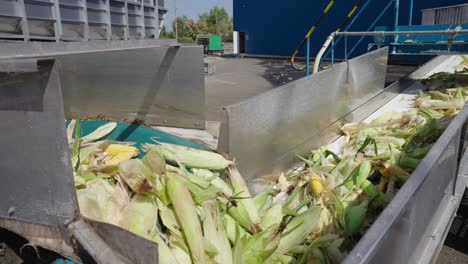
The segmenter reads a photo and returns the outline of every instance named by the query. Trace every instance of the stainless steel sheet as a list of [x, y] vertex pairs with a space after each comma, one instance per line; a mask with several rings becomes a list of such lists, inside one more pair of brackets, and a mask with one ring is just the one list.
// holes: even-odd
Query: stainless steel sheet
[[17, 44], [17, 48], [11, 44], [0, 45], [0, 58], [55, 58], [60, 68], [60, 77], [66, 117], [102, 117], [130, 121], [137, 119], [145, 120], [148, 124], [203, 129], [205, 125], [204, 111], [205, 105], [203, 62], [203, 51], [202, 46], [174, 45], [173, 41], [154, 40], [134, 41], [88, 42], [80, 43], [53, 43], [45, 44], [31, 43]]
[[[10, 65], [10, 72], [0, 72], [0, 124], [2, 153], [0, 161], [0, 173], [2, 181], [0, 185], [0, 218], [11, 220], [26, 221], [46, 225], [61, 225], [72, 219], [78, 214], [78, 210], [68, 148], [65, 132], [65, 126], [58, 71], [52, 60], [27, 60], [18, 63], [19, 67], [18, 71]], [[33, 64], [27, 69], [32, 69], [37, 65], [37, 72], [23, 70], [27, 63]]]
[[[436, 239], [442, 240], [433, 236], [433, 228], [440, 220], [440, 215], [436, 214], [441, 211], [448, 205], [450, 200], [455, 194], [455, 183], [457, 179], [458, 161], [461, 146], [460, 141], [468, 115], [468, 105], [458, 115], [452, 122], [405, 184], [356, 246], [350, 253], [344, 262], [345, 264], [358, 263], [419, 263], [426, 244]], [[444, 217], [452, 217], [452, 215], [444, 215]]]
[[[304, 155], [313, 148], [325, 143], [338, 133], [337, 120], [350, 113], [359, 106], [373, 97], [383, 91], [387, 61], [388, 48], [383, 48], [343, 63], [335, 64], [332, 68], [290, 83], [246, 100], [238, 104], [227, 107], [229, 138], [229, 154], [236, 159], [242, 173], [249, 182], [262, 174], [276, 174], [290, 167], [296, 159], [296, 155]], [[329, 135], [318, 136], [320, 132], [328, 129], [332, 131]]]

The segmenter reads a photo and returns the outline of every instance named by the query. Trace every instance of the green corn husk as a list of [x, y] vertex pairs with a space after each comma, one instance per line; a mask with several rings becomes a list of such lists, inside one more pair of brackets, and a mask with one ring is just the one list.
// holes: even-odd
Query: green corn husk
[[216, 187], [219, 191], [223, 193], [227, 196], [232, 196], [233, 194], [232, 188], [223, 180], [219, 177], [219, 174], [216, 174], [208, 170], [204, 169], [192, 169], [194, 173], [194, 175], [201, 176], [207, 178], [212, 179], [210, 183], [212, 185]]
[[251, 233], [255, 233], [259, 231], [260, 227], [258, 223], [254, 223], [249, 216], [248, 212], [244, 205], [240, 201], [241, 199], [228, 198], [224, 197], [218, 197], [218, 199], [227, 209], [228, 215], [232, 217], [232, 219], [246, 230]]
[[[190, 251], [188, 247], [183, 238], [175, 236], [171, 236], [170, 247], [170, 249], [176, 261], [183, 264], [194, 263], [191, 258]], [[200, 241], [202, 245], [203, 243], [204, 242]]]
[[163, 175], [165, 173], [166, 169], [166, 164], [164, 158], [162, 154], [158, 152], [158, 149], [154, 148], [148, 151], [142, 159], [142, 162], [155, 173], [159, 175]]
[[423, 158], [430, 150], [432, 148], [433, 144], [430, 144], [423, 147], [416, 148], [412, 151], [411, 152], [406, 154], [407, 156], [412, 158], [419, 159]]
[[372, 198], [377, 198], [381, 196], [382, 194], [374, 184], [368, 180], [364, 180], [360, 186], [364, 193], [371, 197]]
[[223, 214], [224, 219], [224, 223], [226, 232], [226, 234], [230, 242], [234, 245], [239, 238], [244, 236], [248, 236], [248, 233], [239, 225], [237, 221], [228, 214]]
[[406, 156], [402, 156], [399, 161], [399, 166], [406, 171], [411, 172], [415, 170], [417, 168], [421, 161], [421, 159], [414, 158]]
[[465, 101], [461, 99], [453, 99], [449, 101], [435, 100], [427, 100], [423, 101], [420, 105], [420, 107], [427, 107], [436, 110], [456, 109], [458, 110], [464, 107]]
[[151, 235], [155, 233], [157, 230], [156, 224], [158, 216], [158, 209], [155, 202], [154, 197], [150, 195], [138, 194], [131, 198], [131, 200], [125, 212], [124, 226], [127, 230], [147, 239], [151, 239]]
[[403, 117], [403, 113], [401, 112], [386, 112], [377, 118], [371, 121], [371, 123], [376, 124], [384, 124], [399, 120]]
[[128, 194], [124, 187], [119, 184], [114, 186], [110, 185], [106, 180], [100, 179], [95, 179], [87, 182], [85, 189], [77, 190], [77, 195], [80, 211], [85, 217], [98, 221], [100, 221], [120, 226], [122, 225], [122, 221], [124, 217], [124, 209], [128, 206], [130, 199]]
[[217, 249], [218, 254], [212, 258], [218, 263], [224, 263], [228, 264], [232, 263], [232, 253], [230, 244], [224, 228], [222, 215], [220, 214], [219, 210], [214, 202], [205, 202], [203, 206], [204, 215], [203, 224], [203, 231], [205, 238]]
[[260, 215], [262, 215], [266, 208], [269, 204], [268, 202], [270, 198], [270, 193], [274, 185], [275, 184], [270, 184], [267, 186], [259, 193], [253, 198], [254, 203]]
[[237, 202], [243, 206], [247, 212], [247, 214], [251, 221], [251, 226], [250, 230], [255, 232], [256, 228], [260, 222], [260, 217], [259, 217], [257, 209], [248, 189], [245, 182], [236, 167], [228, 167], [228, 177], [231, 184], [233, 188], [235, 194], [241, 198]]
[[367, 211], [368, 201], [365, 201], [360, 204], [352, 207], [347, 210], [345, 217], [346, 230], [351, 234], [354, 234], [360, 231], [361, 228], [365, 220], [366, 215]]
[[274, 205], [266, 211], [264, 216], [263, 216], [261, 221], [260, 226], [262, 229], [266, 229], [273, 226], [273, 227], [278, 226], [281, 224], [283, 218], [282, 205], [279, 203]]
[[210, 242], [210, 241], [205, 238], [204, 238], [202, 242], [205, 250], [205, 252], [208, 258], [208, 262], [209, 261], [217, 256], [218, 256], [219, 252], [215, 245]]
[[[169, 247], [157, 233], [155, 233], [154, 235], [153, 233], [151, 240], [156, 243], [158, 244], [158, 263], [161, 264], [183, 264], [188, 262], [186, 262], [182, 263], [178, 261], [175, 255], [174, 255]], [[190, 256], [188, 259], [189, 263], [190, 261]]]
[[173, 206], [178, 222], [182, 228], [185, 240], [186, 240], [189, 247], [192, 261], [196, 263], [206, 263], [205, 250], [202, 242], [203, 240], [203, 236], [201, 227], [195, 205], [189, 191], [182, 181], [175, 177], [168, 177], [167, 184], [167, 192]]
[[292, 250], [298, 245], [303, 242], [304, 238], [316, 230], [316, 226], [319, 224], [321, 212], [321, 208], [317, 207], [314, 207], [298, 215], [291, 220], [284, 231], [277, 249], [276, 248], [275, 254], [280, 255], [286, 254]]
[[[167, 175], [166, 180], [169, 178], [176, 178], [184, 184], [188, 189], [196, 204], [200, 204], [207, 200], [214, 199], [220, 191], [215, 186], [209, 185], [209, 182], [205, 184], [200, 185], [192, 181], [194, 179], [188, 177], [189, 174], [180, 175], [177, 173], [171, 172], [167, 172], [166, 175]], [[204, 179], [199, 176], [198, 180], [203, 183]]]
[[166, 160], [175, 163], [179, 162], [190, 168], [197, 168], [213, 170], [221, 170], [226, 168], [230, 165], [235, 164], [231, 161], [226, 159], [221, 155], [210, 151], [200, 150], [183, 146], [166, 143], [160, 143], [160, 146], [154, 145], [153, 148], [157, 148], [159, 152], [163, 155]]
[[328, 260], [326, 255], [325, 255], [321, 249], [314, 247], [309, 247], [298, 262], [300, 264], [323, 264], [327, 263]]
[[163, 225], [169, 230], [171, 231], [171, 233], [179, 237], [182, 237], [181, 228], [178, 223], [177, 220], [176, 216], [172, 208], [171, 208], [167, 206], [162, 202], [158, 199], [156, 199], [156, 201], [158, 209], [159, 216], [161, 220]]
[[406, 142], [405, 140], [400, 138], [388, 136], [383, 136], [379, 137], [374, 137], [373, 139], [378, 142], [390, 143], [394, 145], [399, 148], [403, 146]]
[[151, 170], [147, 167], [144, 164], [141, 160], [137, 159], [133, 159], [118, 163], [119, 173], [120, 176], [134, 192], [139, 193], [147, 193], [153, 191], [155, 183], [155, 179]]
[[436, 111], [430, 108], [426, 107], [420, 107], [419, 109], [419, 113], [424, 117], [428, 119], [438, 119], [444, 116], [443, 114]]
[[451, 99], [449, 95], [446, 94], [439, 91], [430, 91], [428, 92], [432, 99], [447, 101], [449, 101]]
[[111, 133], [117, 126], [117, 123], [113, 122], [109, 122], [111, 123], [107, 123], [99, 127], [94, 131], [91, 133], [81, 138], [82, 141], [89, 142], [95, 141], [104, 137]]
[[280, 238], [280, 234], [276, 228], [271, 228], [265, 230], [250, 237], [241, 237], [236, 243], [234, 249], [233, 259], [233, 263], [240, 264], [253, 264], [269, 262], [266, 260], [274, 253], [277, 248], [279, 244]]

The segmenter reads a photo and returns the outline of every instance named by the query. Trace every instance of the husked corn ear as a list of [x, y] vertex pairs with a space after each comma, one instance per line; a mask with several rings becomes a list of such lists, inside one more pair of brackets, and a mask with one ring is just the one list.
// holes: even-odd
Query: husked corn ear
[[130, 153], [132, 158], [137, 156], [139, 154], [139, 150], [135, 147], [121, 144], [109, 144], [105, 150], [104, 150], [108, 155], [113, 156], [113, 157], [123, 153]]
[[323, 191], [324, 187], [321, 180], [318, 176], [314, 175], [310, 178], [308, 186], [311, 193], [312, 191], [313, 195], [317, 198], [320, 197], [320, 196]]
[[394, 164], [392, 164], [388, 162], [379, 162], [375, 165], [379, 168], [379, 172], [384, 176], [389, 178], [393, 177], [402, 178], [404, 179], [408, 177], [409, 175], [410, 174], [398, 166]]

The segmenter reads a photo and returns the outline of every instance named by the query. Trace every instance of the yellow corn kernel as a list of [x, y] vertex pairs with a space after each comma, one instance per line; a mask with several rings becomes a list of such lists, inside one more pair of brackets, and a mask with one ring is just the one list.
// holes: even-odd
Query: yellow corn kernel
[[316, 198], [320, 197], [320, 196], [323, 191], [324, 187], [320, 178], [319, 177], [314, 175], [313, 177], [312, 175], [309, 181], [309, 188], [310, 190]]
[[130, 158], [136, 157], [139, 153], [139, 151], [136, 147], [132, 146], [125, 145], [121, 144], [110, 144], [104, 151], [109, 155], [113, 157], [123, 153], [130, 153], [128, 154], [132, 156]]

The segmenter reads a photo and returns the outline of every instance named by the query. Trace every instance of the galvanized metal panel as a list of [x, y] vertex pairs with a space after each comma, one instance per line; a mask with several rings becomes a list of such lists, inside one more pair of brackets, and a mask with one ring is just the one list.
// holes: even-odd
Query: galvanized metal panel
[[448, 204], [450, 197], [454, 195], [454, 185], [457, 175], [458, 160], [461, 134], [464, 133], [463, 127], [468, 117], [468, 107], [465, 107], [452, 122], [405, 184], [345, 260], [344, 263], [418, 263], [425, 244], [432, 239], [432, 229], [434, 218], [441, 209]]
[[132, 40], [132, 41], [65, 43], [9, 43], [4, 46], [0, 44], [0, 58], [37, 57], [51, 57], [56, 58], [60, 67], [60, 76], [66, 117], [90, 117], [102, 116], [110, 118], [131, 121], [137, 118], [145, 121], [149, 124], [203, 129], [205, 125], [204, 112], [205, 99], [204, 88], [203, 61], [203, 50], [201, 46], [174, 46], [174, 41], [152, 40]]
[[[335, 136], [338, 131], [338, 127], [335, 121], [348, 114], [365, 102], [382, 91], [384, 87], [388, 48], [384, 48], [339, 64], [335, 64], [332, 68], [290, 83], [246, 100], [238, 104], [227, 107], [229, 138], [229, 154], [236, 159], [240, 169], [247, 181], [251, 181], [258, 176], [266, 174], [276, 174], [290, 167], [296, 159], [297, 154], [302, 155]], [[335, 127], [334, 131], [327, 136], [316, 137], [319, 133], [331, 127]]]
[[426, 9], [422, 10], [422, 25], [430, 25], [441, 24], [445, 25], [450, 24], [457, 24], [468, 23], [468, 4], [458, 5], [445, 7]]
[[57, 56], [61, 69], [61, 79], [66, 117], [89, 116], [100, 116], [131, 121], [136, 119], [143, 120], [149, 124], [204, 129], [204, 107], [205, 103], [203, 65], [203, 54], [201, 46], [191, 47], [170, 47], [148, 48]]
[[[48, 225], [60, 225], [74, 218], [77, 214], [78, 207], [76, 198], [68, 148], [65, 132], [65, 124], [58, 72], [52, 60], [43, 61], [30, 60], [26, 62], [38, 66], [37, 72], [31, 72], [32, 67], [27, 67], [25, 72], [22, 67], [12, 68], [7, 72], [0, 72], [0, 128], [2, 132], [1, 143], [3, 154], [0, 160], [0, 168], [2, 179], [0, 186], [0, 218], [11, 220], [25, 221]], [[59, 185], [61, 188], [52, 188]]]

